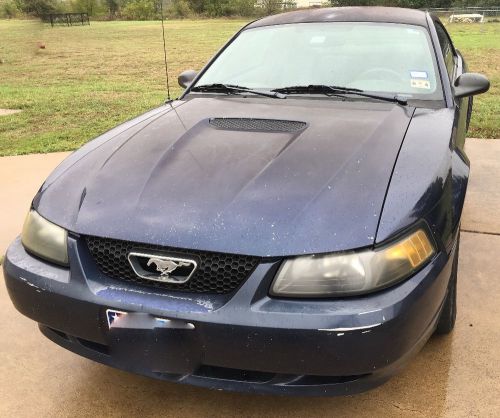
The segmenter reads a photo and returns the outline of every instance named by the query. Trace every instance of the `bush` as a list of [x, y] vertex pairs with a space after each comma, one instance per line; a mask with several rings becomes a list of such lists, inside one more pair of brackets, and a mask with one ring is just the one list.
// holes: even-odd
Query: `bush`
[[121, 13], [123, 18], [130, 20], [151, 20], [155, 19], [159, 17], [158, 9], [157, 8], [159, 3], [154, 0], [136, 0], [127, 4], [126, 4]]
[[186, 18], [192, 16], [193, 12], [187, 0], [172, 0], [171, 4], [168, 8], [166, 12], [167, 16], [171, 18]]
[[97, 0], [71, 0], [70, 7], [70, 12], [86, 12], [89, 16], [104, 15], [107, 13], [106, 5], [103, 1]]
[[54, 13], [61, 9], [61, 5], [55, 0], [15, 0], [16, 5], [19, 10], [28, 15], [31, 15], [37, 17], [41, 17], [45, 15], [50, 13]]
[[223, 16], [252, 16], [256, 14], [255, 1], [253, 0], [233, 0], [221, 1], [213, 0], [212, 3], [214, 7], [212, 7], [212, 12], [208, 11], [208, 15], [216, 17]]
[[12, 0], [7, 0], [7, 1], [0, 4], [0, 17], [3, 18], [7, 18], [9, 19], [17, 17], [19, 13], [19, 10], [16, 5]]
[[239, 15], [240, 16], [253, 16], [256, 14], [255, 1], [253, 0], [236, 0], [234, 1], [235, 7], [235, 14]]
[[261, 3], [262, 7], [262, 11], [263, 11], [265, 15], [268, 15], [280, 12], [282, 9], [282, 1], [280, 0], [262, 0]]

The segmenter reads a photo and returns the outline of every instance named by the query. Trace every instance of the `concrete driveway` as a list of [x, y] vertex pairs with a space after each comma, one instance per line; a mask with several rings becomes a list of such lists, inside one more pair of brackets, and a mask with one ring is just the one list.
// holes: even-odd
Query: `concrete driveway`
[[[402, 373], [383, 386], [365, 394], [342, 398], [289, 398], [226, 393], [161, 382], [112, 369], [84, 359], [64, 350], [42, 337], [34, 323], [17, 313], [10, 302], [2, 279], [0, 285], [0, 416], [143, 416], [201, 416], [205, 417], [228, 416], [271, 416], [275, 417], [350, 416], [364, 417], [385, 416], [500, 417], [500, 279], [500, 193], [498, 186], [500, 175], [500, 140], [468, 140], [467, 151], [473, 165], [470, 185], [462, 227], [461, 255], [459, 269], [459, 310], [456, 328], [452, 335], [432, 338], [421, 352]], [[0, 158], [0, 199], [1, 203], [0, 254], [4, 253], [8, 244], [19, 232], [31, 199], [45, 177], [66, 154], [55, 154]]]

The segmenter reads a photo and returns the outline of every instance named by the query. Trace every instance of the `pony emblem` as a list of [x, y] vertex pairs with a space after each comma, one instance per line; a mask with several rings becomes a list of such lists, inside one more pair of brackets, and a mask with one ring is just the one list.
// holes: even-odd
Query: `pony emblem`
[[161, 277], [169, 277], [170, 273], [174, 272], [178, 268], [184, 266], [189, 266], [193, 263], [181, 261], [177, 262], [169, 259], [164, 259], [155, 257], [151, 257], [147, 262], [147, 266], [153, 264], [156, 266], [156, 270], [159, 272]]
[[187, 259], [161, 255], [136, 252], [130, 252], [128, 255], [128, 260], [136, 275], [144, 279], [166, 283], [181, 284], [187, 282], [192, 276], [197, 268], [197, 262], [192, 259]]

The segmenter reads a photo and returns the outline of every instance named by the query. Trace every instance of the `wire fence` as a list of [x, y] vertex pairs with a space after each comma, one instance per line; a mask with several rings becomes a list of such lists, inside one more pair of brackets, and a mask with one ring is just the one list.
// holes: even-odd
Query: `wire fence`
[[484, 7], [472, 7], [450, 8], [425, 8], [430, 12], [431, 12], [441, 17], [448, 17], [452, 15], [469, 14], [479, 14], [486, 18], [496, 18], [500, 16], [500, 6], [486, 6]]

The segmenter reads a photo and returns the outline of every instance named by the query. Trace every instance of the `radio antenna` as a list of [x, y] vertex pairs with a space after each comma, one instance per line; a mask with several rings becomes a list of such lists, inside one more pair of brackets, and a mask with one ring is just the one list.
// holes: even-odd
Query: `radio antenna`
[[167, 97], [167, 101], [171, 100], [169, 81], [168, 65], [167, 60], [166, 42], [165, 39], [164, 19], [163, 6], [163, 0], [160, 0], [160, 7], [161, 17], [162, 31], [163, 43], [164, 55], [165, 73], [166, 77]]

